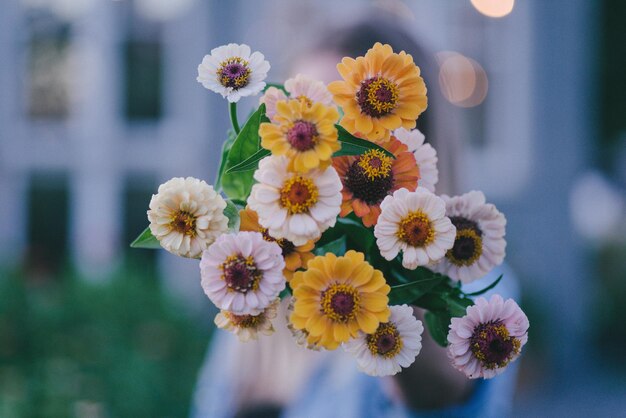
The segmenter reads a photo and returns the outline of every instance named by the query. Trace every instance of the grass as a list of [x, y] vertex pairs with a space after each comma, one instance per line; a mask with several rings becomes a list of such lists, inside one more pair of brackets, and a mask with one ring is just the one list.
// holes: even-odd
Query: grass
[[0, 285], [0, 417], [57, 417], [80, 416], [125, 417], [187, 417], [195, 379], [209, 338], [208, 319], [203, 325], [192, 321], [160, 291], [156, 280], [131, 271], [117, 274], [104, 284], [94, 284], [80, 280], [72, 274], [44, 282], [28, 280], [22, 273], [1, 274]]

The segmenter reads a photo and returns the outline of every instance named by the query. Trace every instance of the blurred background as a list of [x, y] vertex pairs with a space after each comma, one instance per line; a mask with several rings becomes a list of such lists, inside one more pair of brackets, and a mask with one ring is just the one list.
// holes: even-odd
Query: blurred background
[[[293, 58], [317, 45], [331, 28], [345, 27], [367, 17], [385, 15], [421, 42], [438, 65], [436, 76], [426, 80], [430, 96], [441, 98], [458, 133], [459, 191], [481, 189], [507, 216], [508, 263], [519, 275], [523, 306], [531, 320], [530, 341], [523, 359], [515, 405], [516, 416], [626, 416], [626, 265], [626, 30], [626, 3], [618, 0], [376, 0], [313, 1], [173, 0], [0, 0], [0, 405], [0, 417], [49, 417], [184, 416], [188, 413], [194, 382], [211, 333], [213, 315], [200, 287], [197, 261], [179, 259], [163, 251], [131, 250], [128, 245], [145, 227], [148, 201], [160, 183], [174, 176], [193, 176], [213, 181], [222, 141], [229, 124], [226, 102], [196, 82], [197, 66], [211, 48], [230, 42], [244, 42], [263, 52], [272, 65], [268, 81], [280, 81], [293, 75]], [[257, 101], [249, 98], [240, 105], [240, 119]]]

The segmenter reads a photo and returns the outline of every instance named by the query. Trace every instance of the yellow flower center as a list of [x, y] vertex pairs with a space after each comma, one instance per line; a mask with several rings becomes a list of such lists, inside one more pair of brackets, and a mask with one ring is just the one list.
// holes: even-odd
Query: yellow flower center
[[231, 57], [221, 62], [217, 71], [218, 81], [225, 87], [229, 87], [235, 90], [245, 87], [249, 83], [251, 71], [249, 67], [249, 62], [239, 57]]
[[367, 176], [371, 180], [379, 178], [386, 178], [390, 173], [392, 165], [392, 159], [379, 150], [370, 150], [361, 155], [358, 161], [358, 166], [362, 168], [363, 174]]
[[294, 122], [292, 126], [287, 131], [287, 140], [291, 146], [298, 151], [303, 152], [314, 148], [318, 141], [318, 137], [319, 135], [315, 124], [304, 120], [299, 120]]
[[196, 235], [196, 217], [188, 212], [180, 210], [176, 212], [171, 216], [171, 220], [169, 224], [170, 229], [180, 233], [188, 236], [195, 237]]
[[229, 292], [236, 291], [242, 293], [246, 293], [251, 290], [256, 291], [259, 287], [259, 282], [262, 276], [262, 272], [257, 267], [252, 256], [244, 257], [239, 254], [228, 256], [225, 261], [220, 267], [222, 274], [221, 278], [225, 281]]
[[453, 248], [447, 251], [446, 256], [451, 263], [458, 266], [469, 266], [476, 262], [482, 254], [482, 239], [475, 229], [467, 229], [457, 230], [456, 236]]
[[374, 334], [367, 335], [366, 339], [367, 345], [372, 355], [376, 355], [388, 358], [393, 358], [400, 352], [403, 346], [403, 343], [399, 333], [395, 325], [391, 323], [381, 323]]
[[237, 315], [230, 312], [225, 311], [224, 314], [231, 322], [234, 325], [240, 328], [256, 328], [260, 325], [264, 318], [264, 313], [257, 315]]
[[414, 247], [422, 247], [431, 243], [434, 239], [435, 232], [430, 220], [426, 214], [420, 210], [411, 212], [401, 220], [398, 226], [398, 230], [396, 234], [399, 239]]
[[318, 189], [312, 180], [301, 176], [294, 176], [286, 182], [284, 184], [280, 191], [280, 200], [281, 206], [287, 209], [290, 214], [295, 214], [307, 212], [318, 200]]
[[392, 112], [396, 107], [399, 96], [399, 88], [396, 84], [389, 80], [381, 77], [374, 77], [362, 82], [359, 90], [356, 94], [356, 98], [362, 113], [372, 117], [382, 117]]
[[333, 321], [346, 323], [345, 322], [356, 319], [356, 314], [359, 308], [360, 298], [356, 289], [351, 286], [343, 284], [333, 284], [322, 293], [321, 301], [323, 313]]

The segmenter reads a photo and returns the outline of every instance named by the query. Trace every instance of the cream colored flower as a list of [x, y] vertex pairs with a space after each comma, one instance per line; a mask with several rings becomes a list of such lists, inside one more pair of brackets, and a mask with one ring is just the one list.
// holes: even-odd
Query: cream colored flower
[[340, 210], [341, 200], [341, 182], [335, 170], [330, 166], [324, 169], [315, 169], [305, 173], [294, 173], [288, 171], [289, 159], [279, 156], [269, 156], [260, 161], [259, 167], [253, 175], [257, 183], [253, 186], [248, 202], [249, 207], [257, 212], [260, 225], [268, 229], [268, 233], [276, 239], [285, 238], [297, 246], [304, 245], [307, 241], [318, 239], [325, 230], [334, 225]]
[[403, 254], [402, 264], [405, 268], [412, 269], [430, 264], [441, 259], [454, 244], [455, 228], [449, 218], [445, 216], [445, 204], [443, 200], [424, 188], [418, 187], [414, 193], [404, 189], [399, 189], [391, 196], [386, 196], [381, 205], [381, 214], [375, 227], [374, 232], [381, 255], [388, 260], [393, 260], [402, 250]]
[[174, 178], [159, 186], [158, 193], [152, 196], [147, 214], [150, 222], [150, 228], [152, 235], [158, 239], [162, 247], [174, 254], [185, 257], [194, 258], [199, 257], [202, 251], [214, 242], [216, 238], [227, 231], [228, 219], [223, 213], [226, 203], [223, 198], [216, 193], [212, 186], [203, 181], [190, 177], [185, 178]]
[[277, 310], [280, 299], [278, 298], [257, 315], [237, 315], [225, 310], [220, 311], [216, 316], [214, 322], [219, 328], [224, 329], [235, 334], [241, 342], [246, 342], [250, 340], [256, 340], [259, 333], [266, 335], [271, 335], [275, 331], [271, 321], [277, 316]]

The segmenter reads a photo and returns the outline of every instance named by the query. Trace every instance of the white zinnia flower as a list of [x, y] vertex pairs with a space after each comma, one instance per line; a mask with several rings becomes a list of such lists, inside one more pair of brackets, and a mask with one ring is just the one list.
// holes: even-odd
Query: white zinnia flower
[[359, 370], [371, 376], [384, 376], [395, 375], [403, 368], [409, 367], [414, 361], [421, 349], [421, 342], [423, 330], [423, 324], [413, 316], [413, 309], [406, 305], [390, 306], [391, 314], [389, 322], [380, 324], [374, 334], [361, 334], [356, 338], [344, 344], [344, 349], [356, 358]]
[[289, 97], [281, 90], [274, 87], [268, 88], [260, 99], [260, 103], [266, 103], [266, 116], [273, 122], [277, 122], [273, 119], [276, 114], [276, 106], [279, 101], [292, 100], [301, 100], [305, 102], [310, 106], [315, 103], [321, 103], [327, 106], [333, 106], [333, 101], [332, 96], [323, 82], [312, 79], [302, 74], [298, 74], [294, 77], [287, 80], [284, 85], [285, 89], [289, 94]]
[[466, 311], [466, 315], [461, 318], [452, 318], [448, 335], [448, 355], [454, 367], [470, 378], [491, 378], [503, 372], [508, 364], [518, 358], [522, 347], [527, 343], [529, 323], [528, 318], [513, 299], [504, 300], [501, 296], [496, 294], [491, 297], [489, 301], [482, 297], [478, 298], [473, 306], [469, 306]]
[[506, 242], [504, 238], [506, 222], [504, 215], [492, 204], [487, 203], [484, 194], [478, 191], [473, 191], [463, 195], [454, 197], [442, 196], [446, 204], [446, 213], [456, 228], [456, 236], [454, 245], [434, 268], [438, 272], [444, 273], [454, 280], [469, 283], [484, 276], [496, 266], [502, 263], [505, 255]]
[[240, 98], [257, 94], [266, 86], [264, 81], [270, 68], [270, 64], [264, 59], [264, 55], [259, 52], [252, 53], [249, 45], [232, 43], [212, 49], [210, 56], [206, 54], [198, 68], [198, 75], [197, 80], [206, 88], [220, 94], [230, 102], [237, 102]]
[[162, 247], [174, 254], [185, 257], [194, 258], [199, 257], [202, 251], [215, 241], [217, 237], [227, 231], [228, 225], [228, 219], [223, 213], [227, 203], [213, 188], [205, 182], [188, 176], [187, 178], [174, 178], [159, 186], [157, 194], [152, 196], [147, 213], [150, 224], [151, 233], [158, 239]]
[[407, 146], [409, 151], [414, 153], [417, 165], [419, 169], [420, 176], [418, 184], [423, 187], [434, 193], [439, 174], [437, 166], [438, 159], [436, 150], [429, 143], [424, 143], [425, 137], [417, 128], [409, 131], [404, 128], [398, 128], [392, 133], [395, 137]]
[[257, 315], [237, 315], [225, 310], [220, 311], [216, 316], [214, 322], [219, 328], [224, 329], [233, 333], [238, 337], [240, 341], [245, 342], [252, 340], [256, 340], [259, 332], [265, 335], [270, 335], [275, 331], [271, 321], [277, 316], [277, 310], [280, 299], [277, 298], [267, 307], [263, 311]]
[[275, 242], [266, 241], [261, 233], [244, 231], [233, 234], [225, 234], [218, 238], [208, 249], [203, 252], [200, 264], [202, 288], [211, 301], [220, 309], [225, 310], [237, 315], [258, 315], [276, 298], [285, 287], [286, 281], [282, 272], [285, 265], [280, 246]]
[[342, 199], [341, 192], [342, 185], [338, 175], [334, 168], [330, 166], [324, 169], [315, 169], [303, 174], [290, 172], [287, 169], [289, 162], [287, 158], [279, 156], [268, 156], [261, 160], [253, 176], [258, 183], [253, 186], [248, 202], [249, 207], [258, 213], [260, 225], [268, 229], [269, 235], [277, 239], [283, 238], [289, 240], [296, 246], [303, 245], [308, 241], [318, 239], [325, 230], [333, 226], [339, 213]]
[[399, 189], [392, 195], [385, 198], [381, 204], [381, 214], [375, 227], [374, 231], [381, 254], [386, 260], [392, 260], [402, 250], [403, 256], [402, 264], [405, 268], [411, 269], [430, 264], [441, 259], [454, 244], [455, 228], [449, 218], [445, 216], [445, 204], [443, 200], [422, 187], [418, 187], [415, 192], [410, 192], [406, 189]]

